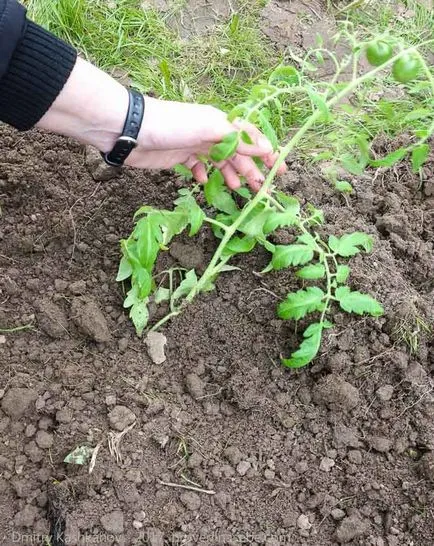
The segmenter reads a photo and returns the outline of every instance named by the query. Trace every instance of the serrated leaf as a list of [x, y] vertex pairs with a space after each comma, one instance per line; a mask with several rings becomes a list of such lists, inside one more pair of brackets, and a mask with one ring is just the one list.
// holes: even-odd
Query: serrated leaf
[[185, 212], [186, 217], [188, 222], [190, 226], [189, 236], [192, 237], [198, 232], [202, 225], [205, 218], [205, 214], [197, 203], [194, 197], [189, 193], [185, 195], [183, 195], [176, 200], [175, 203], [177, 205], [176, 210]]
[[276, 198], [281, 205], [287, 210], [294, 210], [297, 215], [300, 211], [300, 204], [297, 198], [288, 195], [283, 192], [277, 190], [276, 194]]
[[264, 233], [267, 234], [272, 232], [281, 227], [289, 226], [297, 224], [299, 220], [299, 218], [294, 210], [289, 209], [283, 212], [272, 212], [268, 217], [264, 225]]
[[156, 304], [159, 304], [165, 301], [169, 301], [170, 299], [170, 290], [167, 288], [163, 287], [159, 287], [154, 294], [154, 300]]
[[217, 163], [229, 158], [233, 156], [238, 148], [239, 140], [239, 136], [238, 132], [234, 131], [225, 136], [220, 143], [213, 145], [210, 150], [209, 155], [212, 160]]
[[242, 118], [248, 107], [246, 104], [242, 104], [234, 107], [229, 113], [227, 117], [229, 122], [233, 122], [234, 120], [238, 118]]
[[174, 292], [172, 296], [172, 303], [179, 299], [189, 294], [192, 289], [197, 285], [197, 277], [196, 273], [194, 269], [187, 272], [183, 280]]
[[207, 203], [217, 209], [230, 215], [238, 214], [239, 210], [235, 202], [228, 192], [225, 190], [224, 178], [221, 172], [216, 168], [210, 176], [208, 181], [204, 186], [204, 193]]
[[309, 287], [303, 290], [300, 290], [294, 293], [290, 293], [284, 301], [279, 304], [278, 309], [278, 316], [283, 319], [293, 319], [298, 320], [304, 317], [308, 313], [316, 311], [322, 311], [324, 306], [323, 301], [325, 294], [319, 287]]
[[133, 274], [133, 281], [137, 284], [138, 290], [138, 296], [140, 300], [144, 299], [150, 294], [152, 285], [152, 278], [149, 272], [145, 268], [141, 268], [134, 271]]
[[244, 187], [241, 187], [237, 189], [236, 188], [235, 193], [236, 193], [245, 199], [250, 199], [251, 195], [252, 195], [248, 188]]
[[116, 279], [117, 283], [125, 280], [131, 276], [133, 270], [130, 262], [127, 257], [123, 256], [120, 262]]
[[223, 251], [223, 255], [227, 256], [239, 253], [244, 253], [249, 252], [255, 247], [256, 243], [255, 238], [248, 236], [242, 237], [237, 237], [230, 238], [230, 240], [225, 247]]
[[277, 149], [279, 144], [277, 135], [270, 121], [270, 113], [268, 109], [264, 108], [258, 112], [258, 119], [260, 127], [265, 136], [267, 137], [271, 144], [274, 151]]
[[352, 193], [354, 190], [353, 186], [348, 182], [343, 180], [337, 180], [334, 184], [335, 188], [339, 191], [343, 193]]
[[130, 317], [135, 327], [137, 335], [141, 336], [142, 333], [148, 322], [149, 318], [149, 313], [147, 305], [148, 301], [146, 298], [146, 300], [136, 303], [132, 306], [129, 316]]
[[361, 293], [357, 291], [351, 291], [348, 286], [343, 286], [336, 289], [335, 295], [342, 309], [350, 313], [352, 312], [361, 315], [365, 314], [365, 313], [375, 317], [381, 316], [385, 311], [379, 302], [369, 295]]
[[289, 266], [295, 266], [307, 264], [312, 259], [314, 254], [312, 249], [308, 246], [303, 244], [294, 244], [290, 245], [277, 245], [273, 254], [272, 265], [275, 270], [280, 270]]
[[362, 232], [355, 232], [350, 234], [346, 234], [339, 238], [332, 235], [329, 238], [328, 245], [333, 252], [338, 255], [344, 257], [349, 257], [358, 254], [362, 249], [366, 252], [370, 252], [373, 247], [373, 240], [371, 236]]
[[155, 211], [154, 210], [153, 207], [147, 205], [143, 205], [136, 211], [133, 217], [135, 219], [139, 216], [144, 216], [142, 215], [148, 214]]
[[143, 267], [149, 270], [153, 267], [159, 250], [159, 241], [162, 240], [162, 231], [155, 218], [149, 215], [140, 219], [137, 223], [133, 233], [135, 238], [137, 239], [137, 251], [140, 262]]
[[350, 267], [346, 265], [338, 265], [337, 269], [336, 270], [336, 276], [335, 278], [337, 282], [342, 284], [346, 282], [349, 276], [350, 272]]
[[408, 152], [406, 148], [400, 148], [388, 154], [382, 158], [377, 160], [371, 160], [369, 165], [376, 167], [390, 167], [397, 163], [404, 158], [407, 153]]
[[183, 207], [176, 207], [176, 209], [172, 211], [168, 211], [164, 210], [160, 212], [160, 220], [163, 237], [161, 242], [165, 247], [171, 241], [173, 237], [182, 233], [189, 223], [189, 211]]
[[429, 145], [425, 143], [420, 145], [416, 147], [412, 150], [411, 158], [412, 162], [412, 169], [414, 173], [418, 173], [420, 169], [424, 164], [428, 158], [430, 150]]
[[296, 274], [297, 277], [302, 279], [311, 280], [324, 278], [326, 272], [325, 268], [323, 264], [311, 264], [313, 265], [308, 265], [297, 271]]
[[308, 232], [306, 232], [297, 237], [297, 242], [302, 243], [308, 246], [313, 250], [314, 250], [318, 247], [316, 240], [314, 236]]
[[309, 223], [309, 224], [314, 225], [320, 225], [324, 223], [324, 214], [322, 210], [318, 209], [313, 205], [309, 203], [308, 203], [306, 207], [306, 208], [310, 214]]
[[346, 153], [341, 156], [340, 161], [343, 168], [350, 173], [356, 175], [361, 175], [364, 171], [366, 166], [365, 162], [358, 161], [352, 154]]
[[282, 364], [290, 368], [300, 368], [310, 363], [318, 353], [321, 343], [322, 337], [322, 333], [325, 328], [330, 328], [334, 325], [327, 321], [319, 323], [313, 323], [304, 331], [303, 335], [304, 339], [297, 351], [294, 352], [289, 359], [282, 359]]
[[225, 264], [219, 268], [219, 272], [226, 272], [237, 271], [241, 271], [241, 268], [239, 267], [234, 266], [227, 264]]
[[240, 231], [251, 237], [259, 236], [264, 234], [264, 227], [267, 220], [273, 212], [271, 209], [262, 209], [262, 204], [253, 210], [248, 216], [245, 222], [242, 222], [238, 229]]
[[273, 71], [269, 78], [269, 83], [283, 82], [289, 85], [298, 85], [300, 82], [300, 76], [298, 71], [294, 67], [290, 66], [280, 66]]
[[131, 288], [127, 293], [127, 295], [123, 303], [123, 307], [126, 308], [132, 307], [132, 306], [140, 301], [139, 294], [138, 286], [134, 283]]

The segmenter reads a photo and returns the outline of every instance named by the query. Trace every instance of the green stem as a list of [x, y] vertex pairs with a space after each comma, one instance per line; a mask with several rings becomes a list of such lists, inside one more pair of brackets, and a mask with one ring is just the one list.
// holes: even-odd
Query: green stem
[[212, 218], [206, 217], [205, 217], [204, 221], [208, 223], [216, 226], [223, 230], [224, 232], [227, 230], [228, 226]]
[[[281, 150], [277, 159], [261, 188], [252, 200], [248, 202], [238, 217], [227, 229], [207, 268], [200, 278], [195, 286], [186, 297], [186, 300], [189, 304], [213, 275], [215, 268], [220, 259], [224, 249], [241, 224], [247, 216], [267, 194], [280, 166], [282, 165], [286, 158], [298, 144], [304, 136], [315, 124], [322, 117], [322, 112], [316, 109], [304, 124]], [[329, 109], [333, 107], [360, 85], [366, 81], [370, 80], [377, 74], [392, 64], [405, 53], [411, 53], [417, 51], [416, 47], [412, 47], [400, 52], [382, 65], [371, 70], [367, 73], [352, 81], [343, 89], [333, 97], [328, 100], [326, 104]], [[271, 98], [266, 98], [255, 106], [259, 108], [259, 104], [267, 102]], [[284, 92], [276, 92], [275, 97]]]
[[0, 332], [1, 334], [8, 333], [13, 333], [21, 331], [29, 330], [34, 328], [32, 323], [29, 323], [29, 324], [7, 329], [0, 328]]
[[163, 325], [171, 319], [176, 316], [180, 314], [182, 310], [182, 304], [179, 308], [169, 313], [158, 322], [149, 329], [146, 331], [155, 331], [157, 330]]

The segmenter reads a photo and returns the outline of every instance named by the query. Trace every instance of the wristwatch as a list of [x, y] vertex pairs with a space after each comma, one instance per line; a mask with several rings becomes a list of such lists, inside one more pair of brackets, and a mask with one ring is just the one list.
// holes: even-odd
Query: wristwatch
[[131, 152], [137, 145], [137, 140], [143, 119], [145, 108], [145, 103], [143, 95], [134, 89], [128, 89], [129, 101], [128, 111], [122, 133], [118, 138], [112, 150], [105, 153], [101, 152], [102, 157], [108, 165], [115, 167], [121, 167]]

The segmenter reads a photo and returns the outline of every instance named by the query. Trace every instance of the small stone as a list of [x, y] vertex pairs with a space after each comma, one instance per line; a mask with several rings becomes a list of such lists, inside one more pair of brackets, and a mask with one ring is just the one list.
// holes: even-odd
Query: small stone
[[0, 335], [0, 345], [2, 345], [6, 343], [6, 336], [4, 335]]
[[295, 469], [298, 474], [301, 474], [305, 473], [308, 469], [308, 463], [305, 461], [300, 461], [295, 465]]
[[350, 450], [347, 455], [348, 460], [352, 463], [355, 464], [359, 465], [362, 464], [362, 459], [363, 461], [362, 454], [359, 450]]
[[346, 514], [345, 513], [342, 509], [336, 508], [331, 511], [331, 515], [332, 517], [335, 521], [339, 521], [343, 519], [344, 518]]
[[267, 469], [264, 471], [264, 475], [265, 479], [269, 480], [273, 480], [275, 477], [275, 472], [273, 470]]
[[394, 389], [392, 385], [385, 385], [381, 387], [376, 391], [376, 393], [378, 398], [382, 401], [390, 401], [393, 395], [393, 393]]
[[71, 411], [67, 408], [59, 409], [56, 413], [56, 420], [60, 423], [70, 423], [72, 420], [73, 416]]
[[359, 537], [367, 533], [368, 525], [366, 521], [362, 520], [356, 515], [352, 515], [343, 519], [336, 531], [336, 538], [339, 543], [347, 543], [358, 537]]
[[65, 281], [61, 279], [55, 279], [54, 284], [55, 290], [58, 292], [63, 292], [67, 289], [68, 285], [69, 284]]
[[30, 437], [34, 435], [35, 434], [37, 429], [36, 428], [33, 424], [28, 424], [25, 430], [25, 435], [26, 437]]
[[7, 415], [13, 419], [18, 419], [24, 414], [31, 404], [35, 402], [37, 398], [37, 393], [33, 389], [21, 388], [10, 388], [2, 399], [1, 408]]
[[225, 449], [223, 453], [226, 458], [227, 459], [228, 459], [231, 464], [235, 466], [242, 460], [243, 456], [241, 452], [238, 447], [234, 446], [230, 446]]
[[162, 531], [160, 529], [152, 527], [150, 527], [146, 529], [146, 536], [148, 540], [149, 546], [164, 546], [164, 535]]
[[204, 384], [200, 377], [194, 373], [191, 373], [186, 376], [185, 381], [186, 387], [188, 391], [195, 400], [199, 399], [199, 398], [203, 397], [204, 393]]
[[39, 430], [36, 435], [36, 436], [35, 440], [38, 446], [42, 449], [47, 449], [51, 448], [54, 442], [54, 438], [53, 434], [51, 434], [44, 430]]
[[248, 471], [251, 467], [251, 463], [248, 461], [242, 461], [237, 465], [237, 469], [236, 469], [239, 475], [244, 476], [245, 476]]
[[339, 448], [340, 447], [352, 447], [356, 448], [361, 446], [360, 442], [358, 438], [358, 430], [354, 427], [348, 427], [342, 424], [338, 424], [334, 429], [333, 438], [334, 445]]
[[29, 457], [32, 462], [37, 463], [41, 461], [44, 457], [44, 454], [42, 450], [37, 446], [36, 442], [32, 440], [25, 445], [24, 449], [24, 453]]
[[123, 352], [128, 348], [129, 342], [129, 338], [125, 337], [123, 338], [121, 338], [118, 342], [118, 347], [119, 351]]
[[312, 526], [307, 515], [303, 514], [302, 514], [298, 517], [297, 522], [297, 527], [302, 530], [309, 530]]
[[321, 470], [325, 472], [330, 472], [331, 470], [335, 465], [335, 461], [332, 459], [328, 457], [323, 457], [320, 463], [320, 467], [319, 465], [320, 470]]
[[102, 343], [110, 341], [111, 335], [105, 318], [96, 302], [91, 299], [80, 297], [75, 297], [72, 303], [71, 312], [73, 321], [82, 332], [94, 341]]
[[124, 517], [122, 511], [118, 510], [117, 510], [105, 515], [100, 518], [100, 522], [103, 528], [106, 532], [111, 534], [118, 535], [124, 532]]
[[392, 447], [392, 442], [390, 439], [383, 437], [378, 436], [374, 436], [369, 439], [369, 443], [370, 447], [376, 451], [381, 453], [385, 453], [389, 451]]
[[34, 522], [38, 516], [38, 509], [34, 506], [28, 504], [19, 512], [15, 515], [14, 519], [14, 523], [16, 527], [25, 527], [29, 528], [33, 527]]
[[72, 294], [77, 296], [84, 295], [86, 291], [86, 282], [83, 280], [79, 280], [69, 284], [69, 290]]
[[135, 520], [133, 520], [133, 524], [132, 524], [134, 528], [138, 530], [142, 528], [143, 528], [143, 523], [139, 521]]
[[190, 491], [185, 491], [187, 492], [183, 492], [180, 496], [180, 499], [182, 503], [188, 509], [192, 511], [198, 511], [201, 505], [201, 501], [200, 497], [197, 493]]
[[158, 332], [149, 332], [145, 338], [145, 342], [148, 352], [149, 356], [154, 363], [158, 365], [163, 363], [166, 361], [165, 350], [165, 346], [167, 342], [167, 338], [162, 333]]
[[105, 163], [100, 154], [96, 149], [91, 146], [86, 146], [85, 164], [90, 174], [95, 181], [108, 181], [118, 176], [120, 172], [120, 168], [113, 167]]
[[107, 406], [116, 405], [116, 403], [117, 399], [115, 394], [107, 394], [105, 398], [105, 402]]
[[136, 420], [135, 414], [128, 408], [125, 406], [119, 405], [114, 407], [112, 411], [109, 413], [108, 417], [110, 425], [113, 429], [120, 431], [124, 430]]

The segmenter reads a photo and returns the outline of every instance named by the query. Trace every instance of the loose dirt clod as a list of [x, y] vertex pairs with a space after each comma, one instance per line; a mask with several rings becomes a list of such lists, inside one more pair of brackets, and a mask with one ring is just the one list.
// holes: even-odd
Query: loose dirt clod
[[345, 544], [351, 541], [356, 538], [364, 535], [368, 530], [369, 525], [366, 521], [361, 519], [356, 515], [352, 515], [343, 519], [336, 531], [336, 538], [339, 543]]
[[121, 432], [134, 422], [136, 418], [135, 414], [128, 408], [125, 406], [119, 405], [114, 407], [108, 415], [109, 423], [112, 428]]
[[19, 419], [27, 410], [37, 398], [37, 392], [32, 389], [22, 388], [12, 388], [7, 391], [2, 400], [1, 407], [5, 414], [14, 419]]
[[323, 404], [327, 406], [331, 409], [349, 411], [357, 406], [360, 400], [360, 394], [356, 387], [335, 374], [330, 374], [329, 376], [319, 381], [314, 391], [314, 401], [318, 404]]
[[38, 316], [38, 323], [40, 327], [46, 334], [55, 339], [59, 339], [68, 335], [68, 322], [64, 311], [57, 305], [49, 300], [41, 300], [38, 304], [39, 313]]
[[81, 297], [77, 297], [72, 301], [71, 312], [71, 318], [80, 330], [86, 335], [97, 342], [108, 342], [111, 340], [111, 336], [106, 319], [103, 314], [97, 303], [92, 299]]
[[116, 510], [104, 515], [100, 518], [100, 522], [103, 528], [106, 532], [111, 534], [118, 535], [124, 532], [124, 516], [122, 511]]

